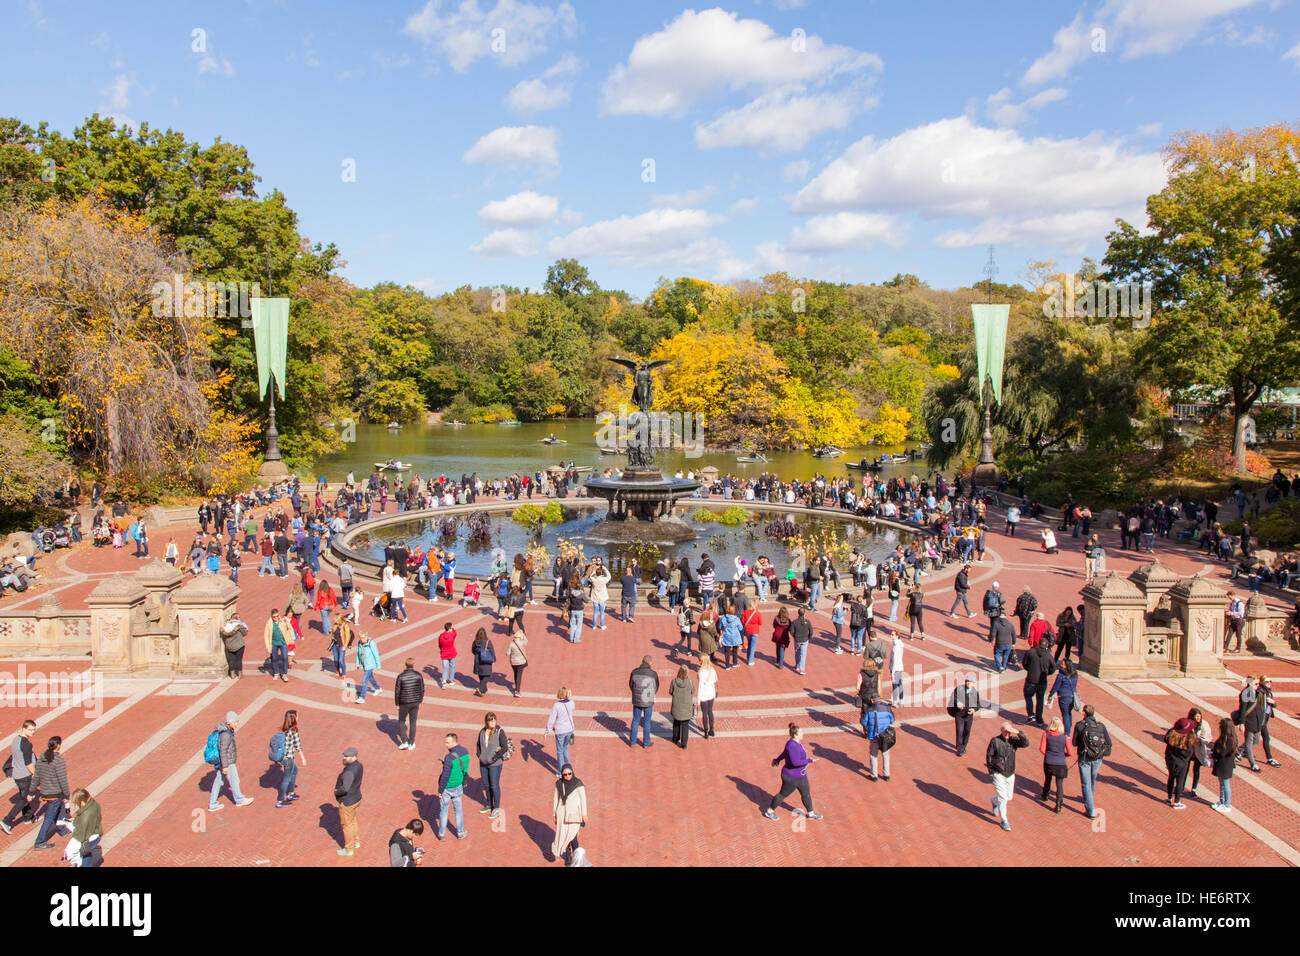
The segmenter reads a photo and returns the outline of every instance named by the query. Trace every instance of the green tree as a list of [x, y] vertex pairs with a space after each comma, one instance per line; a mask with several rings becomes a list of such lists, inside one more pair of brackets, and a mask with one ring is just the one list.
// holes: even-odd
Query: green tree
[[558, 260], [549, 267], [544, 287], [547, 292], [560, 298], [585, 295], [598, 289], [597, 285], [590, 277], [588, 270], [576, 260], [567, 258]]

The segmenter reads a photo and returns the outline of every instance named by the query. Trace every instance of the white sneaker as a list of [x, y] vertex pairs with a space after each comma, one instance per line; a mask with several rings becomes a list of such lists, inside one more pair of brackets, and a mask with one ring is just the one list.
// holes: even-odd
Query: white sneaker
[[397, 749], [402, 750], [406, 750], [410, 747], [407, 743], [403, 742], [399, 744]]

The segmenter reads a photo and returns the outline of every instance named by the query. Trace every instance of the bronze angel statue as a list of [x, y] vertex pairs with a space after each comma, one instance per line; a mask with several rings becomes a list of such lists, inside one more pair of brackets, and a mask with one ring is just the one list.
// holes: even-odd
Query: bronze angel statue
[[669, 364], [669, 360], [658, 360], [650, 362], [632, 360], [620, 357], [607, 359], [632, 371], [634, 379], [634, 387], [632, 396], [633, 404], [642, 411], [650, 411], [653, 405], [653, 383], [651, 373], [656, 368]]

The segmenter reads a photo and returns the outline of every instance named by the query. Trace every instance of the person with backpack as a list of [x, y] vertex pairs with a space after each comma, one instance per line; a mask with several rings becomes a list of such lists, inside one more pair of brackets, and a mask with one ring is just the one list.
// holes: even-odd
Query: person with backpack
[[490, 820], [501, 815], [501, 798], [500, 781], [503, 764], [513, 755], [514, 747], [499, 724], [495, 713], [489, 712], [484, 716], [484, 724], [478, 735], [477, 753], [486, 806], [479, 812], [488, 814]]
[[973, 678], [967, 676], [961, 686], [955, 687], [948, 703], [947, 712], [955, 721], [955, 749], [957, 757], [963, 756], [967, 748], [975, 715], [983, 706], [978, 690], [975, 686]]
[[1047, 698], [1049, 704], [1053, 698], [1059, 700], [1064, 733], [1069, 736], [1073, 723], [1073, 711], [1076, 707], [1078, 675], [1077, 671], [1067, 659], [1061, 666]]
[[496, 661], [495, 651], [492, 643], [485, 629], [481, 627], [477, 629], [471, 650], [474, 659], [473, 671], [478, 679], [478, 687], [475, 691], [474, 696], [483, 697], [486, 693], [488, 683], [493, 673], [493, 666]]
[[1074, 727], [1072, 743], [1078, 755], [1078, 766], [1086, 812], [1089, 819], [1095, 819], [1097, 815], [1094, 802], [1097, 782], [1103, 760], [1111, 754], [1112, 742], [1106, 727], [1096, 716], [1095, 707], [1089, 703], [1083, 706], [1084, 718]]
[[553, 804], [555, 823], [555, 836], [551, 850], [555, 858], [564, 860], [566, 866], [571, 866], [585, 855], [579, 847], [578, 838], [580, 830], [586, 825], [588, 809], [585, 787], [580, 779], [576, 777], [572, 766], [566, 762], [561, 766], [555, 785]]
[[280, 731], [271, 738], [269, 750], [269, 758], [272, 763], [279, 763], [283, 771], [278, 793], [277, 809], [289, 807], [298, 797], [296, 785], [298, 774], [298, 763], [306, 767], [305, 754], [302, 749], [296, 710], [287, 710]]
[[1196, 727], [1191, 719], [1184, 717], [1177, 720], [1164, 736], [1165, 748], [1165, 762], [1168, 773], [1167, 786], [1168, 805], [1173, 809], [1180, 810], [1185, 808], [1182, 797], [1195, 744], [1196, 734]]
[[1231, 812], [1231, 778], [1234, 772], [1237, 756], [1238, 744], [1235, 727], [1231, 719], [1226, 717], [1220, 720], [1219, 736], [1215, 741], [1210, 752], [1213, 775], [1219, 779], [1220, 799], [1211, 808], [1225, 814]]
[[954, 580], [955, 599], [950, 610], [949, 618], [956, 618], [956, 610], [959, 604], [964, 607], [969, 617], [973, 619], [976, 615], [969, 607], [967, 596], [970, 590], [969, 573], [969, 563], [964, 563], [957, 573]]
[[358, 758], [359, 753], [356, 747], [348, 747], [342, 753], [343, 767], [337, 778], [333, 792], [338, 805], [339, 814], [343, 837], [343, 846], [337, 851], [337, 855], [349, 857], [353, 855], [355, 850], [361, 848], [357, 815], [362, 798], [361, 788], [364, 769]]
[[923, 622], [923, 595], [921, 587], [918, 583], [909, 590], [908, 597], [909, 639], [919, 632], [921, 641], [925, 641]]
[[445, 837], [448, 823], [449, 813], [454, 805], [456, 824], [456, 837], [463, 840], [467, 835], [463, 822], [462, 799], [465, 780], [469, 777], [470, 757], [468, 750], [458, 743], [458, 734], [448, 733], [444, 739], [446, 750], [437, 787], [440, 805], [439, 814], [439, 828], [436, 835], [441, 842]]
[[1008, 804], [1014, 798], [1016, 763], [1016, 750], [1030, 746], [1025, 733], [1015, 731], [1010, 722], [1003, 722], [999, 735], [991, 739], [986, 750], [985, 766], [992, 777], [995, 792], [991, 802], [993, 812], [1000, 817], [1000, 826], [1005, 831], [1011, 831], [1008, 815]]
[[1054, 718], [1045, 731], [1040, 741], [1040, 752], [1044, 757], [1044, 780], [1042, 793], [1040, 798], [1044, 803], [1049, 799], [1052, 781], [1055, 781], [1056, 795], [1055, 813], [1061, 813], [1063, 797], [1063, 784], [1069, 768], [1069, 758], [1075, 754], [1061, 718]]
[[218, 812], [224, 808], [218, 802], [223, 784], [229, 785], [233, 802], [238, 808], [253, 803], [254, 797], [245, 797], [240, 790], [237, 766], [237, 750], [236, 733], [239, 723], [238, 714], [232, 710], [225, 715], [225, 721], [217, 724], [213, 732], [208, 736], [204, 756], [205, 761], [216, 768], [210, 791], [208, 812]]
[[[860, 722], [869, 741], [869, 770], [868, 779], [875, 783], [878, 779], [888, 782], [890, 778], [890, 751], [896, 741], [895, 720], [890, 702], [878, 696], [868, 702], [868, 697], [862, 696], [863, 705], [860, 717]], [[878, 757], [882, 755], [880, 771], [877, 775]]]
[[367, 633], [361, 632], [357, 646], [356, 655], [357, 665], [362, 671], [362, 679], [359, 685], [355, 702], [359, 704], [364, 704], [368, 688], [378, 692], [382, 690], [373, 673], [381, 667], [381, 659], [378, 645], [371, 639]]
[[415, 867], [421, 864], [423, 856], [422, 848], [415, 847], [412, 840], [424, 833], [424, 822], [417, 817], [412, 819], [403, 827], [394, 832], [389, 841], [389, 858], [391, 867]]
[[40, 803], [35, 789], [34, 765], [34, 749], [31, 740], [37, 726], [35, 720], [25, 719], [12, 742], [11, 753], [4, 766], [5, 775], [13, 779], [17, 789], [12, 807], [0, 825], [6, 834], [11, 834], [17, 822], [29, 823], [34, 821], [36, 808]]
[[849, 607], [849, 619], [851, 646], [851, 653], [856, 654], [861, 653], [866, 642], [866, 638], [871, 612], [869, 591], [864, 590], [861, 596], [855, 595]]
[[557, 747], [557, 769], [570, 764], [568, 751], [575, 738], [575, 720], [576, 706], [570, 695], [568, 687], [563, 685], [557, 692], [556, 699], [549, 714], [544, 736], [554, 733]]
[[993, 642], [995, 624], [1003, 615], [1005, 600], [1000, 590], [999, 582], [994, 581], [991, 588], [985, 594], [983, 600], [983, 609], [989, 620], [989, 632], [988, 641]]
[[415, 750], [415, 739], [418, 722], [419, 707], [424, 698], [425, 686], [423, 677], [415, 668], [415, 658], [409, 657], [405, 660], [403, 672], [396, 678], [394, 688], [394, 701], [398, 709], [398, 731], [399, 741], [398, 750]]
[[770, 820], [778, 820], [777, 807], [797, 789], [800, 793], [805, 817], [810, 820], [821, 820], [824, 816], [814, 811], [807, 766], [818, 758], [809, 756], [801, 742], [803, 730], [791, 722], [788, 726], [788, 739], [782, 753], [772, 760], [772, 766], [782, 765], [781, 774], [782, 787], [772, 799], [763, 816]]

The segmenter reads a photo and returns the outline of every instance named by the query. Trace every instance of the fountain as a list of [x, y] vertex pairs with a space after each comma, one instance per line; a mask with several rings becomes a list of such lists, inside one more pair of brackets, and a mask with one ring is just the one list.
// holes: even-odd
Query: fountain
[[639, 411], [628, 416], [627, 466], [619, 478], [591, 477], [585, 483], [588, 495], [604, 499], [610, 503], [606, 518], [591, 528], [589, 535], [593, 540], [626, 541], [638, 538], [658, 542], [678, 542], [693, 539], [696, 533], [686, 522], [672, 515], [673, 504], [679, 499], [691, 495], [700, 485], [697, 481], [665, 477], [656, 465], [650, 425], [653, 400], [652, 370], [667, 362], [635, 362], [621, 358], [609, 359], [630, 369], [634, 374], [633, 403]]

